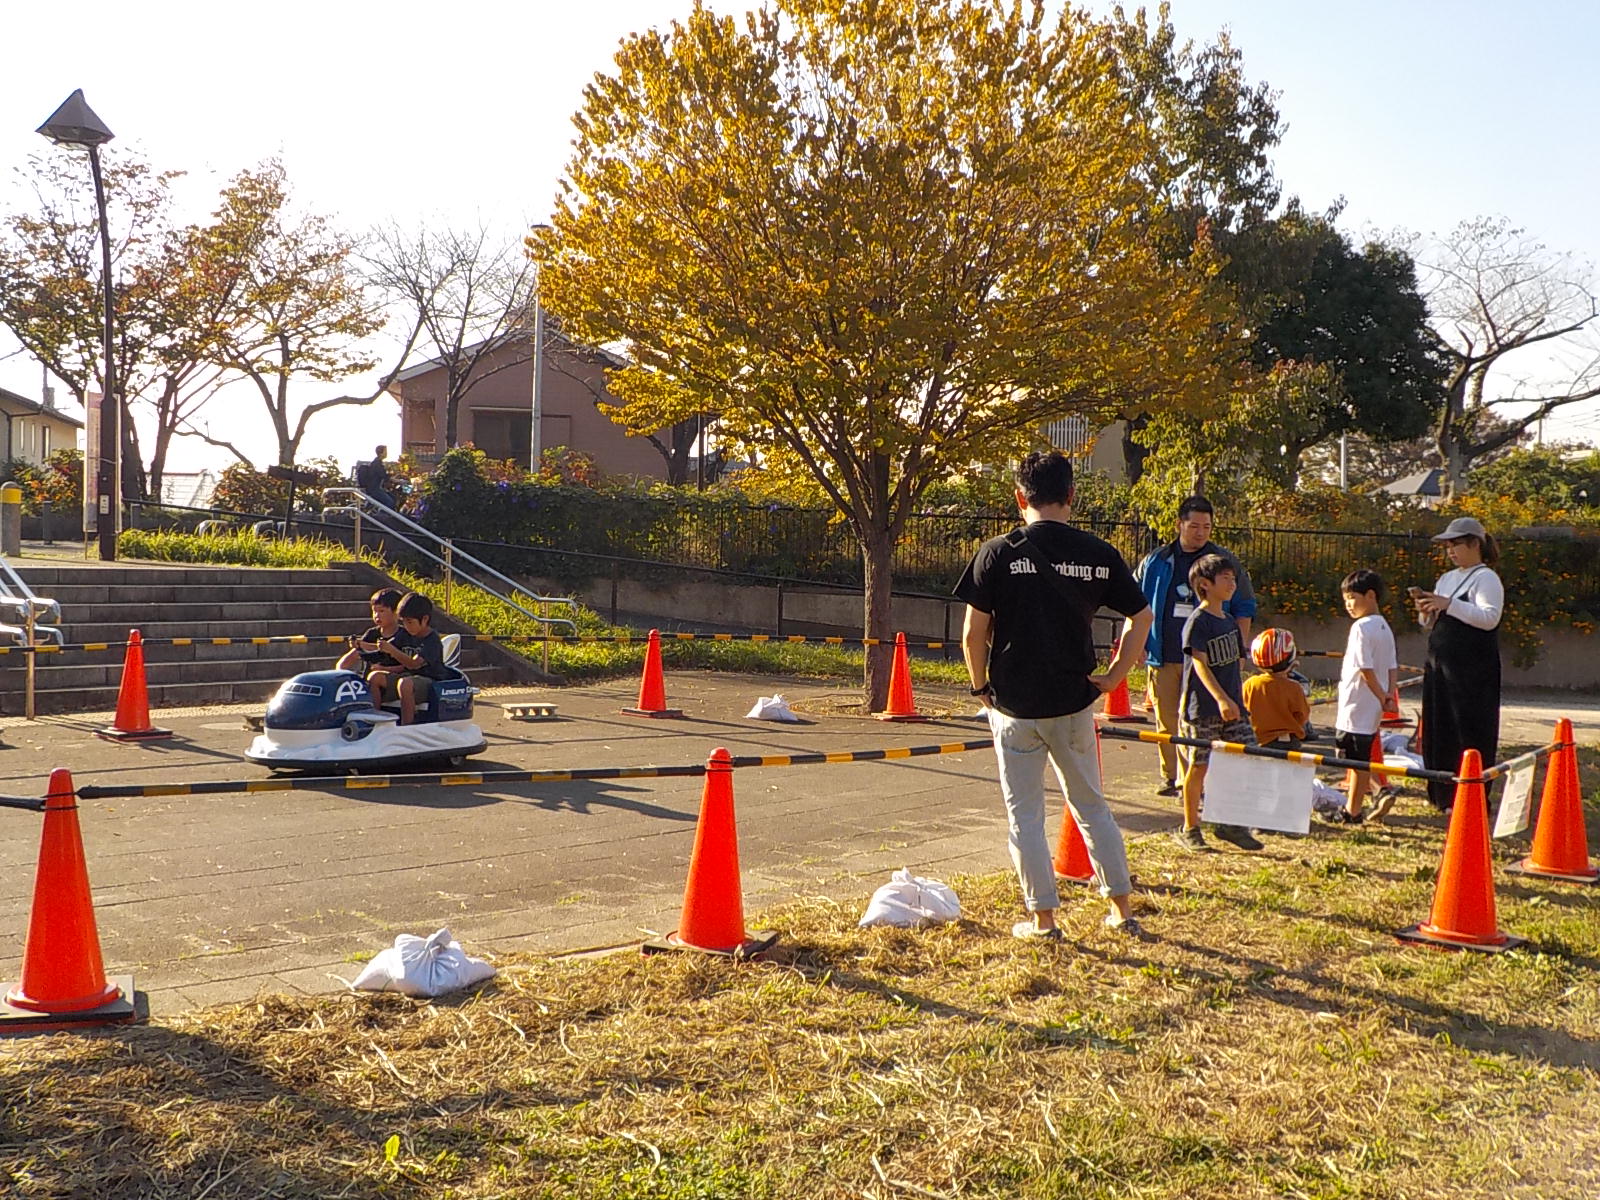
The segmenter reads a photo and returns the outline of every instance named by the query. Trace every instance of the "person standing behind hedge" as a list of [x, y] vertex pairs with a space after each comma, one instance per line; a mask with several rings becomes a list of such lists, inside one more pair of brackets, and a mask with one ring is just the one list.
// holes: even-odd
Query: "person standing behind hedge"
[[[1504, 585], [1492, 567], [1498, 560], [1498, 548], [1481, 523], [1472, 517], [1457, 518], [1432, 540], [1444, 544], [1453, 568], [1440, 577], [1432, 592], [1410, 589], [1422, 626], [1430, 632], [1423, 684], [1421, 743], [1426, 768], [1456, 772], [1466, 748], [1478, 750], [1486, 767], [1496, 761], [1501, 697], [1501, 662], [1498, 632], [1504, 609]], [[1429, 800], [1439, 810], [1448, 812], [1453, 803], [1455, 785], [1429, 781]]]

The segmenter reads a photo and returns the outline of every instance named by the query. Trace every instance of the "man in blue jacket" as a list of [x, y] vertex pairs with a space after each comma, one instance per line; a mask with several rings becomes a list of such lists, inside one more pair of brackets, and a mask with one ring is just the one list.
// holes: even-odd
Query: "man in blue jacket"
[[[1134, 574], [1155, 618], [1146, 642], [1147, 667], [1153, 677], [1156, 715], [1159, 731], [1170, 735], [1178, 733], [1180, 693], [1184, 662], [1182, 643], [1183, 626], [1199, 601], [1190, 593], [1188, 580], [1191, 565], [1205, 554], [1218, 554], [1234, 566], [1237, 583], [1236, 593], [1223, 609], [1239, 624], [1242, 645], [1248, 646], [1257, 603], [1249, 577], [1236, 555], [1210, 541], [1214, 520], [1214, 506], [1203, 496], [1190, 496], [1179, 505], [1178, 539], [1146, 555]], [[1162, 779], [1161, 796], [1179, 796], [1176, 748], [1164, 743], [1159, 746]]]

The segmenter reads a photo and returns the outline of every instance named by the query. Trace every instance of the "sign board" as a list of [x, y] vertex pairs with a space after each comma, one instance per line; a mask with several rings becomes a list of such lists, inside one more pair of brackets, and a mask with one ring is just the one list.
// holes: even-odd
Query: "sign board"
[[1315, 766], [1280, 760], [1214, 751], [1211, 755], [1202, 797], [1202, 814], [1205, 821], [1300, 834], [1309, 833]]
[[1507, 775], [1493, 831], [1493, 837], [1500, 838], [1514, 835], [1528, 828], [1530, 821], [1531, 800], [1537, 760], [1531, 759], [1512, 768]]

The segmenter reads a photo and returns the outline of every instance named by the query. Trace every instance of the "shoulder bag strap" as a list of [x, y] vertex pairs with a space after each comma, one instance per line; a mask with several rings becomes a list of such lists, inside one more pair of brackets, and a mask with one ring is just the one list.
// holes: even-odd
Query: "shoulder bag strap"
[[1017, 549], [1033, 562], [1037, 570], [1047, 576], [1060, 597], [1070, 603], [1077, 604], [1081, 599], [1068, 585], [1066, 580], [1044, 554], [1028, 533], [1026, 527], [1019, 527], [1006, 536], [1006, 540], [1008, 544]]

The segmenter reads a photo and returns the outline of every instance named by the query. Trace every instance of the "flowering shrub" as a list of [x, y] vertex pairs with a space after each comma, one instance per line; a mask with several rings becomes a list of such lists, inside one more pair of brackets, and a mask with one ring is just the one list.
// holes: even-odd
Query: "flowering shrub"
[[55, 513], [76, 511], [82, 503], [83, 475], [83, 453], [75, 448], [61, 448], [52, 452], [42, 466], [18, 459], [11, 460], [5, 467], [5, 478], [19, 484], [23, 492], [23, 512], [28, 515], [38, 515], [44, 502], [49, 501]]
[[[213, 494], [212, 504], [217, 508], [244, 513], [268, 514], [281, 512], [287, 499], [288, 483], [270, 477], [263, 471], [258, 471], [249, 463], [237, 462], [222, 470]], [[323, 487], [349, 486], [349, 480], [334, 458], [327, 457], [300, 464], [298, 469], [317, 471], [320, 477], [317, 485], [296, 488], [296, 512], [321, 512], [323, 505], [320, 492]]]

